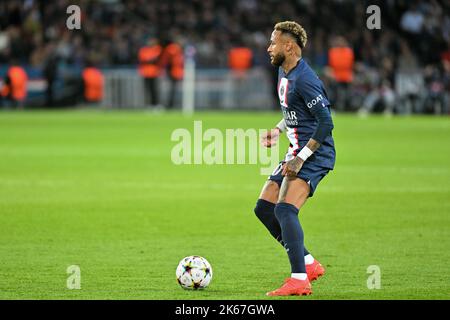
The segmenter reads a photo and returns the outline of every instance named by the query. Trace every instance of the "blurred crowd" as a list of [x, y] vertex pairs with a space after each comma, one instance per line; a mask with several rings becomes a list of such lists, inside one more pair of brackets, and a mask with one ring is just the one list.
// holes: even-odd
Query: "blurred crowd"
[[[337, 110], [365, 113], [379, 111], [390, 113], [430, 112], [448, 114], [450, 79], [450, 2], [443, 0], [394, 0], [372, 1], [328, 0], [319, 1], [307, 0], [279, 1], [275, 0], [127, 0], [81, 1], [65, 0], [13, 0], [0, 2], [0, 64], [8, 64], [14, 58], [20, 63], [43, 69], [51, 67], [58, 61], [58, 65], [83, 66], [90, 62], [100, 67], [120, 65], [138, 65], [138, 53], [150, 37], [156, 37], [163, 43], [169, 39], [183, 46], [192, 45], [196, 48], [196, 63], [199, 68], [230, 68], [229, 52], [234, 48], [246, 48], [251, 50], [251, 67], [263, 67], [274, 76], [266, 51], [274, 23], [285, 20], [294, 20], [302, 24], [308, 33], [308, 41], [303, 55], [323, 78]], [[68, 30], [66, 26], [66, 7], [77, 3], [82, 9], [81, 30]], [[366, 7], [375, 4], [381, 8], [381, 30], [369, 30], [366, 25], [367, 18]], [[348, 68], [349, 74], [340, 78], [336, 76], [336, 68]], [[340, 65], [341, 53], [345, 56], [345, 66]], [[337, 64], [332, 62], [334, 53], [338, 59]], [[343, 51], [334, 48], [348, 48]]]

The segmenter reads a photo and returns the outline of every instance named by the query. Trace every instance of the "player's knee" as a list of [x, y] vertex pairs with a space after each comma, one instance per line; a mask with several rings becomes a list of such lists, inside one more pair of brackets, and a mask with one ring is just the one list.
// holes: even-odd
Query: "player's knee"
[[293, 218], [296, 218], [298, 213], [298, 209], [293, 205], [288, 203], [282, 202], [278, 202], [274, 210], [276, 218], [280, 221]]
[[263, 220], [265, 216], [270, 215], [274, 213], [275, 204], [270, 202], [263, 199], [258, 199], [258, 200], [254, 209], [254, 212], [257, 217], [261, 220]]

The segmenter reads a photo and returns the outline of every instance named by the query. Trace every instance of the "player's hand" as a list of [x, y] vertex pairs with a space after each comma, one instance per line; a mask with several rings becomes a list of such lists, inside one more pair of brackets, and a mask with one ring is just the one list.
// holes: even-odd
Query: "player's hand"
[[280, 129], [278, 128], [274, 128], [276, 129], [272, 129], [266, 132], [261, 137], [261, 144], [265, 147], [269, 148], [275, 145], [276, 145], [277, 142], [280, 135]]
[[282, 175], [285, 176], [292, 178], [296, 176], [300, 170], [304, 162], [301, 158], [297, 157], [296, 157], [291, 160], [286, 162], [283, 166]]

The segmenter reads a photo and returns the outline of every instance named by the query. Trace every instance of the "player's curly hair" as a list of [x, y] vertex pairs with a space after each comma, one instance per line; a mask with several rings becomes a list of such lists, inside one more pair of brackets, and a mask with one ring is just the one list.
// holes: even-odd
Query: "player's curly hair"
[[281, 22], [277, 23], [274, 27], [274, 30], [281, 31], [282, 33], [286, 33], [292, 35], [290, 36], [294, 37], [297, 43], [302, 49], [306, 46], [307, 40], [307, 34], [305, 30], [301, 25], [294, 21], [283, 21], [285, 22]]

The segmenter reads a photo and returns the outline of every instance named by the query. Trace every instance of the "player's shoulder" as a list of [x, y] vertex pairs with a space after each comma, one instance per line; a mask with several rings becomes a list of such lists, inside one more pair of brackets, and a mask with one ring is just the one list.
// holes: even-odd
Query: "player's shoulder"
[[303, 58], [302, 59], [300, 63], [299, 73], [299, 77], [296, 79], [299, 80], [300, 85], [302, 83], [316, 83], [316, 82], [320, 83], [321, 81], [318, 76], [317, 74]]
[[315, 71], [311, 68], [307, 62], [302, 59], [300, 68], [299, 69], [298, 77], [296, 78], [295, 85], [300, 91], [308, 90], [312, 87], [320, 87], [322, 86], [322, 82]]

